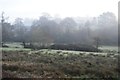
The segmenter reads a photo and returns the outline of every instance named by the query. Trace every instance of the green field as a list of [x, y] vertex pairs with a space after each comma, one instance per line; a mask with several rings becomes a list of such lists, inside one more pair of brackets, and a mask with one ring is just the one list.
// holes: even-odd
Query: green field
[[30, 51], [31, 49], [19, 48], [0, 48], [0, 50], [5, 51]]

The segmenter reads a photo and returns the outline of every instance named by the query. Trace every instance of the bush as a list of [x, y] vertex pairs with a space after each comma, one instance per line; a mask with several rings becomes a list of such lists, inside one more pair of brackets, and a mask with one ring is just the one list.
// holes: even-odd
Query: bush
[[74, 44], [53, 44], [55, 45], [51, 45], [50, 48], [51, 49], [55, 49], [60, 50], [58, 49], [63, 50], [68, 50], [81, 51], [85, 51], [92, 52], [96, 52], [101, 51], [96, 48], [90, 45], [86, 45]]

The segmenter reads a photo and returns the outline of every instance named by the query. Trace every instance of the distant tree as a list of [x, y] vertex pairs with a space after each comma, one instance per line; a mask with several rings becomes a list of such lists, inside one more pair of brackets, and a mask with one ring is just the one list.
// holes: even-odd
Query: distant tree
[[2, 37], [2, 42], [12, 41], [13, 37], [13, 32], [12, 29], [13, 31], [13, 27], [10, 23], [6, 22], [7, 16], [5, 19], [4, 14], [4, 12], [2, 12], [1, 23]]
[[91, 44], [92, 39], [91, 35], [92, 37], [91, 33], [92, 35], [91, 25], [90, 21], [86, 21], [84, 25], [83, 32], [84, 32], [83, 35], [85, 36], [82, 36], [86, 39], [83, 41], [87, 41], [84, 43], [88, 44]]
[[96, 31], [97, 35], [98, 33], [101, 38], [102, 42], [102, 44], [107, 45], [113, 45], [117, 44], [118, 40], [117, 42], [118, 38], [118, 34], [117, 36], [118, 32], [117, 21], [116, 17], [113, 13], [109, 12], [105, 12], [107, 13], [104, 13], [98, 17], [98, 29]]
[[54, 21], [50, 20], [45, 16], [41, 16], [39, 20], [38, 20], [32, 25], [31, 30], [31, 41], [33, 42], [37, 42], [41, 44], [45, 44], [52, 43], [54, 41], [54, 37], [55, 33], [54, 31], [57, 29], [55, 28], [57, 25]]
[[26, 27], [25, 27], [21, 18], [16, 18], [13, 26], [14, 26], [14, 33], [15, 41], [21, 42], [25, 42], [26, 40], [26, 36], [25, 38], [26, 32]]
[[69, 43], [74, 42], [73, 38], [74, 40], [73, 35], [73, 34], [76, 29], [75, 28], [77, 24], [72, 18], [68, 17], [64, 19], [60, 22], [59, 26], [60, 24], [61, 30], [60, 28], [62, 35], [61, 40], [62, 38], [61, 42], [65, 43]]
[[96, 49], [99, 49], [100, 45], [100, 38], [98, 37], [94, 37], [94, 44]]
[[87, 35], [85, 36], [90, 37], [91, 31], [90, 29], [91, 23], [88, 21], [86, 22], [84, 28], [85, 26]]
[[62, 30], [67, 33], [69, 32], [72, 32], [75, 28], [75, 27], [77, 24], [72, 18], [68, 17], [64, 19], [60, 22], [60, 26], [64, 29]]

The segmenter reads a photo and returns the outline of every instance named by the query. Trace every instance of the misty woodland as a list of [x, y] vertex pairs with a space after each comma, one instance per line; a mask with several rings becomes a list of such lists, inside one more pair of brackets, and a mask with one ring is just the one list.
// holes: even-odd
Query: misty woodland
[[2, 34], [0, 37], [2, 37], [1, 46], [0, 50], [2, 50], [2, 75], [3, 79], [6, 78], [32, 78], [45, 80], [48, 78], [56, 80], [56, 79], [60, 78], [64, 80], [66, 80], [65, 78], [72, 80], [72, 79], [87, 80], [85, 79], [91, 80], [95, 79], [100, 80], [119, 80], [118, 77], [119, 72], [120, 74], [120, 70], [118, 66], [118, 56], [119, 56], [117, 47], [118, 41], [118, 21], [114, 13], [110, 12], [105, 12], [100, 15], [96, 17], [67, 17], [63, 18], [57, 17], [53, 17], [47, 13], [42, 14], [38, 19], [28, 19], [16, 18], [14, 22], [12, 23], [9, 22], [9, 19], [7, 20], [3, 12], [1, 22], [2, 27], [0, 28], [2, 32]]

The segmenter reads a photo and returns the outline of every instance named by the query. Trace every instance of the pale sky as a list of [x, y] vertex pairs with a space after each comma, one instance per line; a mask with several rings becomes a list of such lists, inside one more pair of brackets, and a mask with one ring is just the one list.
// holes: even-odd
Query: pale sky
[[46, 12], [50, 14], [52, 16], [58, 15], [63, 18], [66, 17], [78, 17], [76, 16], [82, 17], [86, 17], [86, 16], [90, 17], [94, 17], [99, 15], [103, 13], [104, 12], [108, 12], [106, 11], [113, 12], [116, 16], [117, 18], [118, 12], [118, 1], [120, 1], [120, 0], [0, 0], [0, 14], [3, 10], [4, 11], [6, 16], [9, 16], [9, 20], [13, 20], [17, 17], [26, 18], [37, 18], [42, 14], [40, 13]]

